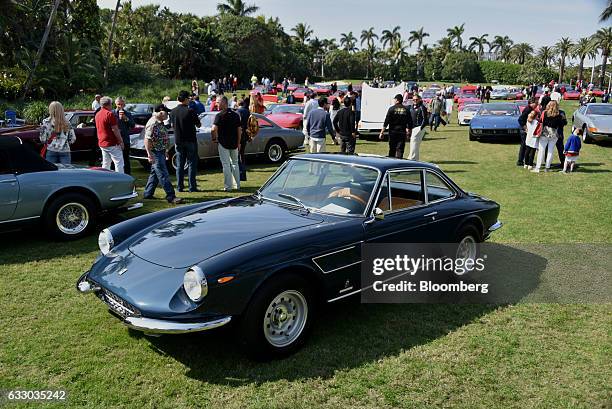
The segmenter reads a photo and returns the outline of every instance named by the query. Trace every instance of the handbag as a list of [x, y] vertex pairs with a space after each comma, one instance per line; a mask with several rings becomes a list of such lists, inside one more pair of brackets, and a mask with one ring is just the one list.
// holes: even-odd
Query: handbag
[[543, 126], [544, 114], [544, 112], [542, 112], [539, 119], [538, 123], [534, 131], [533, 136], [535, 137], [539, 137], [541, 134]]
[[47, 140], [43, 146], [40, 153], [42, 158], [45, 158], [48, 146], [49, 145], [51, 144], [56, 137], [58, 133], [52, 132], [50, 137]]

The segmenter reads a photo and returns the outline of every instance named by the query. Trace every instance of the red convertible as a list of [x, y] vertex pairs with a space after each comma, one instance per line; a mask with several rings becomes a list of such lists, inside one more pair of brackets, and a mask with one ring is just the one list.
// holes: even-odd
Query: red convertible
[[[66, 111], [66, 118], [71, 124], [75, 131], [76, 141], [71, 147], [71, 152], [73, 156], [84, 158], [90, 158], [90, 154], [98, 148], [98, 143], [94, 121], [94, 111], [88, 110]], [[39, 152], [42, 148], [42, 144], [40, 140], [40, 126], [34, 125], [30, 125], [12, 129], [7, 127], [7, 131], [0, 133], [0, 137], [7, 135], [19, 137], [25, 143], [33, 146]], [[131, 131], [130, 134], [140, 133], [143, 127], [137, 124]]]
[[579, 100], [581, 95], [581, 93], [575, 89], [574, 88], [566, 87], [566, 91], [563, 94], [563, 99], [566, 100]]
[[304, 106], [295, 104], [270, 104], [264, 113], [265, 116], [283, 128], [302, 129], [303, 115]]
[[296, 89], [295, 89], [293, 93], [294, 96], [296, 101], [303, 101], [306, 93], [312, 92], [312, 90], [306, 87], [300, 87]]

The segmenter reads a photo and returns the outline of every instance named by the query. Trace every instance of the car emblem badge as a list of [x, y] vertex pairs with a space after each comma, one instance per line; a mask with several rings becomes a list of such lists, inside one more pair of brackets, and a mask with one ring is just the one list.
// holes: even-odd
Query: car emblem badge
[[127, 273], [127, 268], [122, 268], [118, 273], [118, 275], [123, 275], [126, 271]]

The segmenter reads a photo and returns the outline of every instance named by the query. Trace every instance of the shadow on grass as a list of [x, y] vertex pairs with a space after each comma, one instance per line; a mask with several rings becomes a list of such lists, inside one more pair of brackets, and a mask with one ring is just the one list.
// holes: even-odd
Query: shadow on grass
[[[234, 325], [205, 333], [149, 338], [151, 347], [158, 353], [174, 358], [186, 366], [186, 376], [203, 382], [233, 386], [271, 382], [283, 379], [290, 381], [304, 379], [333, 377], [337, 372], [373, 363], [386, 357], [391, 357], [418, 346], [427, 344], [479, 319], [499, 306], [488, 304], [361, 304], [357, 298], [324, 305], [319, 310], [313, 330], [304, 347], [294, 355], [282, 360], [261, 363], [249, 360], [240, 341], [238, 318]], [[502, 288], [511, 289], [513, 297], [525, 297], [540, 284], [540, 277], [546, 266], [547, 260], [535, 254], [506, 246], [496, 245], [503, 255], [505, 267], [493, 273], [500, 277]], [[140, 338], [145, 335], [131, 330], [132, 336]], [[523, 274], [512, 274], [519, 268]]]

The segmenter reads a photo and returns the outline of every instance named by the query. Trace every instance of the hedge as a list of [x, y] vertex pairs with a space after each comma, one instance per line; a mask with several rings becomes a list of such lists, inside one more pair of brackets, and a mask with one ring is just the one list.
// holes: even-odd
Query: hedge
[[500, 61], [479, 61], [480, 69], [484, 78], [485, 82], [490, 83], [494, 81], [504, 84], [520, 84], [520, 79], [521, 65], [502, 62]]

